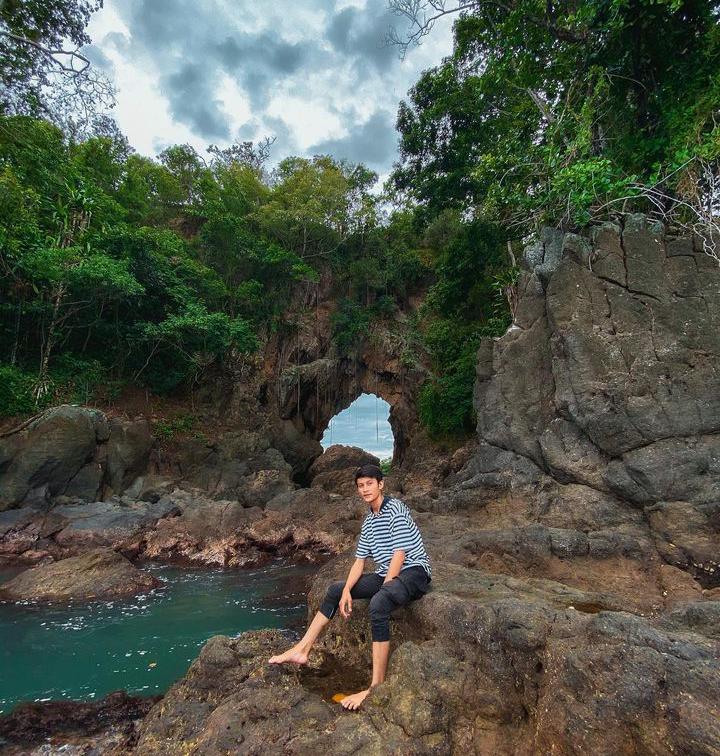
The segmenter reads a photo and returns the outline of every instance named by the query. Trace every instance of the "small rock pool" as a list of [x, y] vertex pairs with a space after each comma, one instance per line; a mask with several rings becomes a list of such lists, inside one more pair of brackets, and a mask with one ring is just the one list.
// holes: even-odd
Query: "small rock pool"
[[[218, 634], [233, 636], [245, 631], [264, 628], [300, 628], [305, 622], [307, 583], [318, 566], [289, 564], [279, 561], [255, 570], [190, 569], [158, 564], [145, 564], [141, 567], [165, 583], [165, 587], [129, 599], [97, 601], [85, 604], [43, 605], [26, 602], [0, 603], [0, 715], [8, 714], [17, 702], [68, 699], [94, 701], [115, 690], [124, 689], [131, 695], [147, 696], [165, 692], [175, 680], [182, 677], [208, 638]], [[0, 569], [0, 584], [19, 573], [20, 569]]]

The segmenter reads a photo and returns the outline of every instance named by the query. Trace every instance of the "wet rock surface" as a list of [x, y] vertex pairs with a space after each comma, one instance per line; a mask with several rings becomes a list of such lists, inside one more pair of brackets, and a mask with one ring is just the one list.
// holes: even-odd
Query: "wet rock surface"
[[64, 602], [136, 595], [162, 586], [162, 582], [138, 569], [126, 558], [109, 547], [99, 547], [76, 557], [72, 557], [48, 564], [37, 566], [24, 571], [12, 579], [0, 585], [0, 600]]
[[0, 718], [0, 752], [6, 756], [18, 756], [60, 753], [78, 756], [94, 753], [111, 753], [115, 748], [126, 747], [135, 740], [135, 727], [162, 696], [142, 697], [129, 696], [125, 691], [116, 691], [95, 702], [56, 701], [41, 703], [25, 703], [17, 705], [12, 713]]

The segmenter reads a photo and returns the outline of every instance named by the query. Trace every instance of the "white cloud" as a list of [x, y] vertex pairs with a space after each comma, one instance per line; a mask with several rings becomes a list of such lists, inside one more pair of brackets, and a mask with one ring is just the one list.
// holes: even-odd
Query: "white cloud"
[[318, 145], [343, 151], [356, 160], [367, 154], [372, 167], [385, 174], [395, 156], [396, 135], [392, 132], [397, 105], [425, 68], [438, 64], [451, 48], [450, 21], [438, 25], [423, 46], [410, 50], [405, 60], [400, 62], [397, 50], [384, 47], [387, 25], [393, 20], [387, 13], [384, 0], [311, 0], [301, 3], [285, 0], [262, 4], [241, 0], [110, 0], [93, 16], [88, 30], [95, 46], [110, 62], [118, 94], [115, 115], [120, 127], [140, 154], [155, 155], [159, 146], [187, 142], [202, 151], [210, 142], [225, 146], [235, 140], [277, 134], [273, 159], [314, 150]]

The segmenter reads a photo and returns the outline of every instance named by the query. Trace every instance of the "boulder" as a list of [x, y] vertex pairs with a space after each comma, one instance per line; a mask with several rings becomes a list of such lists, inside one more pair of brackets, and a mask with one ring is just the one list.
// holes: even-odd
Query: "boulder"
[[146, 468], [153, 441], [147, 420], [143, 418], [132, 420], [113, 418], [109, 421], [103, 413], [93, 408], [64, 405], [48, 410], [19, 428], [0, 437], [0, 511], [30, 504], [44, 509], [60, 495], [87, 501], [95, 501], [113, 493], [119, 494]]
[[19, 432], [9, 434], [0, 439], [0, 509], [8, 509], [23, 503], [43, 503], [51, 497], [65, 493], [74, 478], [79, 477], [74, 486], [75, 492], [95, 499], [101, 485], [93, 462], [98, 444], [107, 441], [109, 431], [106, 418], [100, 411], [66, 405], [51, 409], [33, 420]]
[[332, 445], [315, 460], [307, 473], [313, 487], [319, 487], [331, 492], [337, 493], [347, 496], [357, 495], [354, 475], [358, 467], [365, 464], [380, 465], [380, 460], [373, 455], [357, 447], [341, 445]]
[[0, 586], [0, 599], [17, 601], [63, 602], [73, 600], [101, 599], [131, 596], [163, 586], [162, 582], [138, 569], [126, 558], [112, 549], [102, 547], [91, 550], [80, 556], [67, 558], [57, 562], [28, 569]]

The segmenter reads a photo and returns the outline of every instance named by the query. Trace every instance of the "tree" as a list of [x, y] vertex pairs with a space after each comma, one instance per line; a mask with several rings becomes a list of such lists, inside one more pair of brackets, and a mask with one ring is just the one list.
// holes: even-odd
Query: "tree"
[[326, 257], [347, 237], [372, 225], [375, 220], [375, 203], [368, 190], [377, 180], [377, 175], [361, 166], [350, 166], [326, 156], [316, 156], [311, 159], [292, 157], [281, 161], [273, 176], [274, 184], [269, 201], [259, 210], [258, 217], [261, 229], [297, 253], [301, 258]]
[[102, 7], [102, 0], [8, 0], [0, 4], [0, 80], [3, 86], [0, 95], [0, 113], [41, 116], [64, 128], [75, 138], [103, 124], [100, 115], [114, 105], [114, 90], [107, 78], [93, 68], [88, 58], [80, 50], [91, 41], [85, 30], [92, 13]]
[[474, 215], [497, 219], [515, 228], [518, 236], [544, 222], [573, 228], [633, 197], [635, 209], [648, 209], [641, 188], [664, 182], [667, 196], [680, 196], [697, 159], [718, 160], [720, 144], [716, 115], [720, 101], [720, 78], [717, 0], [581, 0], [573, 4], [519, 0], [497, 3], [426, 0], [392, 0], [390, 6], [413, 21], [406, 44], [418, 43], [439, 16], [456, 12], [454, 52], [443, 64], [423, 75], [399, 110], [398, 125], [401, 135], [401, 158], [393, 177], [395, 189], [419, 202], [430, 216], [449, 206]]

